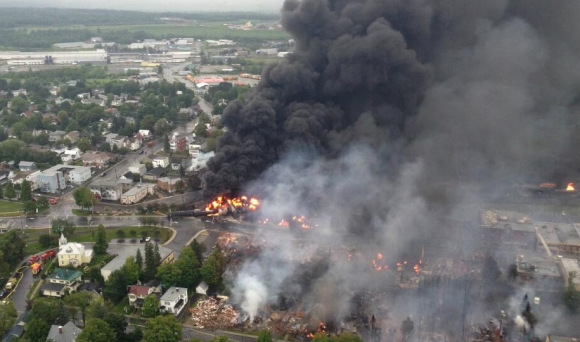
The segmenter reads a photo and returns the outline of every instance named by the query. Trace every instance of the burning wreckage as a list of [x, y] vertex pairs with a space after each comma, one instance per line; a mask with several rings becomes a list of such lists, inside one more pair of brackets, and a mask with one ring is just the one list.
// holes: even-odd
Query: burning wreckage
[[[381, 253], [369, 254], [365, 251], [352, 246], [343, 246], [329, 245], [315, 238], [316, 229], [308, 229], [317, 226], [312, 220], [307, 220], [302, 216], [295, 216], [290, 221], [295, 224], [283, 224], [286, 220], [272, 220], [260, 218], [259, 208], [261, 203], [256, 197], [244, 196], [233, 198], [219, 196], [207, 204], [203, 210], [195, 211], [196, 216], [209, 216], [218, 222], [239, 223], [255, 229], [240, 231], [220, 231], [217, 240], [217, 244], [223, 252], [228, 263], [230, 276], [234, 277], [244, 264], [250, 262], [266, 249], [272, 249], [270, 241], [260, 234], [253, 234], [256, 230], [274, 228], [300, 227], [313, 234], [289, 235], [300, 248], [300, 252], [285, 257], [293, 260], [298, 266], [294, 271], [287, 287], [280, 292], [276, 301], [258, 308], [258, 315], [250, 318], [243, 308], [226, 298], [208, 298], [201, 301], [191, 310], [193, 324], [201, 328], [229, 327], [256, 330], [267, 328], [284, 335], [309, 336], [317, 332], [336, 333], [340, 331], [348, 331], [355, 332], [367, 337], [378, 332], [383, 323], [389, 326], [389, 321], [380, 317], [388, 317], [388, 289], [416, 291], [424, 280], [425, 276], [460, 278], [469, 272], [469, 267], [460, 261], [448, 259], [435, 259], [432, 265], [424, 263], [424, 250], [416, 260], [387, 260], [386, 254]], [[296, 286], [305, 289], [311, 288], [318, 275], [326, 272], [331, 264], [349, 264], [364, 268], [365, 272], [376, 280], [376, 286], [362, 293], [353, 294], [351, 313], [343, 320], [339, 322], [325, 320], [326, 314], [320, 313], [321, 307], [317, 304], [308, 303], [300, 294], [291, 289]], [[373, 323], [371, 319], [373, 315], [377, 317]]]

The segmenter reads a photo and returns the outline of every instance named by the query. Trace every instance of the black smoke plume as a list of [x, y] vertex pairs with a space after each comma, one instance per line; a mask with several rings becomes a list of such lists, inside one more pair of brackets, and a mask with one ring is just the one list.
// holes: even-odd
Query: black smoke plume
[[[433, 185], [454, 181], [474, 182], [487, 189], [496, 181], [510, 183], [567, 179], [576, 173], [580, 164], [580, 127], [579, 112], [580, 67], [580, 1], [498, 0], [287, 0], [282, 9], [282, 24], [295, 40], [295, 51], [280, 62], [267, 68], [257, 89], [244, 101], [233, 101], [224, 111], [223, 122], [228, 131], [218, 141], [218, 150], [204, 178], [207, 195], [244, 188], [266, 194], [272, 204], [264, 210], [283, 216], [294, 211], [309, 211], [305, 204], [324, 203], [315, 211], [321, 223], [320, 231], [330, 246], [353, 246], [370, 254], [385, 250], [394, 257], [440, 232], [433, 214], [456, 214], [460, 203], [479, 201], [477, 194], [451, 190], [447, 193], [432, 192]], [[235, 281], [235, 295], [252, 314], [281, 293], [285, 279], [290, 279], [299, 265], [292, 256], [304, 252], [296, 245], [275, 235], [271, 237], [273, 248], [244, 267]], [[335, 320], [349, 311], [349, 298], [362, 289], [376, 286], [360, 265], [331, 265], [307, 290], [299, 289], [313, 306], [330, 308]], [[450, 240], [450, 249], [459, 253], [466, 241]]]

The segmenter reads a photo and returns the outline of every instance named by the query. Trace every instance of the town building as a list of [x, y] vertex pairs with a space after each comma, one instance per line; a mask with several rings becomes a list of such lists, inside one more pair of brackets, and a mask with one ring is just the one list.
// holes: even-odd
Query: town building
[[175, 287], [171, 287], [166, 291], [160, 299], [161, 310], [166, 313], [171, 313], [178, 316], [186, 306], [188, 302], [187, 288]]
[[40, 173], [36, 176], [38, 188], [41, 192], [46, 193], [58, 193], [61, 191], [66, 189], [66, 181], [64, 175], [62, 171], [44, 171]]
[[82, 152], [78, 147], [74, 147], [70, 149], [66, 149], [61, 156], [61, 159], [63, 163], [68, 164], [73, 162], [81, 158], [83, 153]]
[[134, 174], [138, 174], [142, 175], [146, 173], [147, 171], [146, 166], [143, 164], [134, 164], [128, 167], [128, 171], [133, 173]]
[[[135, 257], [138, 249], [144, 257], [145, 253], [145, 245], [126, 245], [120, 250], [116, 252], [117, 256], [103, 267], [101, 270], [101, 274], [106, 282], [110, 275], [113, 271], [118, 270], [123, 266], [128, 258], [132, 256]], [[161, 263], [168, 263], [173, 262], [175, 257], [174, 252], [170, 249], [163, 246], [158, 246], [161, 259]]]
[[153, 168], [159, 167], [166, 168], [168, 165], [169, 167], [169, 157], [165, 156], [156, 156], [152, 161]]
[[157, 180], [157, 187], [170, 193], [172, 193], [178, 191], [179, 189], [183, 189], [183, 184], [181, 179], [179, 178], [162, 177]]
[[102, 200], [115, 201], [119, 201], [121, 197], [122, 193], [122, 185], [117, 183], [116, 181], [103, 180], [99, 179], [92, 182], [89, 188], [96, 196]]
[[152, 287], [144, 285], [132, 285], [128, 287], [128, 292], [129, 304], [136, 307], [142, 308], [145, 297], [151, 294], [155, 293], [159, 295], [161, 290], [160, 286], [158, 287]]
[[194, 158], [198, 158], [197, 157], [199, 154], [202, 146], [196, 143], [189, 143], [188, 148], [189, 155]]
[[70, 183], [77, 185], [79, 185], [90, 179], [92, 175], [90, 167], [78, 166], [73, 169], [69, 171], [69, 179]]
[[52, 142], [56, 142], [62, 140], [66, 132], [58, 130], [49, 133], [49, 141]]
[[78, 327], [72, 322], [68, 322], [63, 326], [56, 325], [52, 325], [48, 334], [46, 341], [57, 342], [75, 342], [78, 336], [81, 334], [82, 330]]
[[166, 173], [166, 169], [162, 167], [155, 167], [144, 174], [142, 178], [146, 181], [155, 182]]
[[59, 297], [59, 298], [66, 294], [66, 292], [71, 292], [75, 291], [82, 282], [82, 272], [75, 270], [66, 269], [62, 268], [55, 268], [54, 272], [49, 276], [47, 278], [47, 282], [42, 288], [42, 294], [46, 296]]
[[154, 194], [154, 185], [140, 185], [132, 188], [128, 191], [121, 195], [121, 199], [120, 200], [121, 204], [134, 204], [139, 202], [145, 198], [149, 194]]
[[18, 166], [20, 171], [26, 172], [29, 171], [33, 170], [37, 170], [37, 166], [35, 162], [27, 161], [20, 161], [20, 162]]
[[78, 131], [72, 131], [64, 135], [63, 139], [68, 139], [71, 143], [75, 144], [78, 140], [80, 135]]
[[105, 152], [95, 151], [86, 151], [82, 156], [83, 166], [95, 167], [100, 168], [105, 167], [109, 165], [111, 159], [111, 155]]

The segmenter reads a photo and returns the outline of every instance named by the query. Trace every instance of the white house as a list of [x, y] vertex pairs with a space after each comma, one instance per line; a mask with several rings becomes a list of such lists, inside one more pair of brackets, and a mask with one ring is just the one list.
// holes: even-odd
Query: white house
[[69, 182], [73, 184], [81, 184], [91, 178], [91, 167], [78, 166], [69, 172]]
[[152, 161], [153, 168], [159, 167], [166, 168], [169, 164], [169, 158], [166, 156], [156, 156]]
[[188, 151], [191, 157], [196, 158], [199, 154], [201, 149], [201, 145], [194, 143], [189, 143], [188, 147]]
[[128, 167], [128, 171], [133, 173], [134, 174], [138, 174], [142, 175], [146, 173], [147, 171], [146, 166], [143, 164], [134, 164]]
[[75, 147], [70, 149], [66, 149], [61, 156], [61, 158], [62, 162], [66, 164], [77, 160], [81, 158], [83, 153], [82, 152], [78, 147]]
[[177, 317], [185, 307], [188, 302], [187, 288], [175, 287], [171, 287], [166, 291], [160, 299], [161, 310], [167, 313], [172, 313]]

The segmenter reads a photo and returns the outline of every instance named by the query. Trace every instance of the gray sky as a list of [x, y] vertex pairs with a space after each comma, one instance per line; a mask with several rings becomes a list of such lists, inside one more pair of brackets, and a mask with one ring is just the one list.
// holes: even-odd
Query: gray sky
[[29, 0], [22, 0], [18, 1], [10, 0], [0, 0], [0, 6], [7, 7], [53, 7], [76, 8], [92, 8], [122, 10], [153, 11], [181, 11], [194, 12], [217, 11], [241, 11], [264, 12], [271, 12], [278, 13], [284, 0], [164, 0], [95, 0], [91, 1], [83, 0], [51, 0], [47, 1]]

